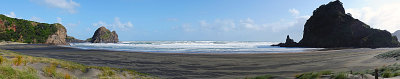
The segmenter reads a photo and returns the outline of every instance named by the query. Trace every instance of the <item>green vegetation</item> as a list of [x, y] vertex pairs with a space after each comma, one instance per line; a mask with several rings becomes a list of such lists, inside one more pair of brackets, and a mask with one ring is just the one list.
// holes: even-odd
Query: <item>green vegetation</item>
[[296, 75], [296, 79], [315, 79], [320, 78], [320, 77], [322, 74], [315, 72], [307, 72], [309, 73], [305, 73], [300, 75]]
[[[4, 50], [0, 50], [0, 57], [2, 64], [0, 64], [0, 79], [37, 79], [40, 74], [36, 74], [39, 72], [43, 72], [42, 76], [51, 78], [56, 79], [73, 79], [80, 78], [78, 76], [64, 71], [69, 71], [74, 72], [77, 70], [79, 70], [84, 73], [88, 71], [88, 69], [93, 69], [101, 71], [97, 75], [98, 78], [115, 79], [133, 78], [146, 79], [158, 79], [155, 77], [151, 76], [148, 74], [140, 73], [133, 70], [114, 68], [107, 67], [91, 66], [86, 66], [78, 63], [67, 61], [50, 58], [38, 57], [29, 56], [25, 55], [19, 54], [16, 52]], [[45, 66], [34, 66], [31, 64], [41, 64]]]
[[331, 75], [332, 73], [332, 71], [321, 71], [319, 72], [311, 72], [305, 73], [298, 75], [294, 76], [297, 78], [295, 79], [317, 79], [321, 77], [323, 75]]
[[84, 41], [91, 41], [92, 39], [93, 38], [88, 38]]
[[17, 42], [32, 43], [45, 43], [49, 35], [54, 34], [57, 30], [57, 28], [65, 28], [60, 24], [54, 24], [40, 23], [32, 21], [25, 20], [23, 19], [11, 18], [4, 15], [0, 14], [0, 40]]
[[107, 39], [111, 37], [112, 33], [111, 32], [107, 30], [107, 31], [104, 32], [106, 33], [99, 38], [103, 39]]
[[[384, 66], [380, 68], [378, 68], [378, 73], [381, 77], [388, 78], [398, 76], [400, 76], [400, 64], [392, 64], [394, 65]], [[375, 73], [372, 71], [374, 70], [368, 70], [370, 71], [366, 71], [366, 73], [371, 74]]]
[[[364, 71], [351, 73], [347, 72], [341, 72], [333, 73], [330, 71], [312, 72], [305, 73], [298, 75], [294, 76], [297, 78], [295, 79], [316, 79], [321, 78], [322, 75], [329, 75], [330, 77], [330, 79], [348, 79], [350, 74], [352, 75], [356, 75], [363, 76], [363, 77], [367, 74], [374, 75], [375, 71], [376, 70], [370, 69], [372, 70], [366, 70]], [[379, 77], [388, 78], [399, 76], [400, 76], [400, 64], [397, 64], [396, 62], [396, 64], [385, 66], [378, 68], [378, 73]]]
[[394, 50], [392, 51], [386, 52], [378, 55], [374, 57], [379, 58], [396, 58], [396, 60], [399, 60], [400, 58], [399, 59], [400, 55], [400, 50]]
[[251, 78], [244, 78], [247, 79], [273, 79], [273, 76], [271, 75], [262, 75], [264, 76], [259, 76]]
[[37, 74], [35, 69], [29, 67], [24, 69], [17, 69], [13, 68], [10, 66], [0, 66], [0, 79], [39, 79], [37, 75], [35, 74]]
[[333, 77], [330, 78], [335, 79], [348, 79], [348, 73], [340, 72], [341, 73], [337, 73], [331, 76]]

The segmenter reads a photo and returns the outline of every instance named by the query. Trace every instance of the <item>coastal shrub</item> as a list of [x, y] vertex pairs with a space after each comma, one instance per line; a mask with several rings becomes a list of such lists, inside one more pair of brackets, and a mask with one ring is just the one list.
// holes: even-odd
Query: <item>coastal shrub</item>
[[389, 70], [385, 70], [382, 74], [382, 77], [387, 78], [394, 77], [395, 76], [395, 72], [394, 74], [393, 72]]
[[0, 29], [0, 40], [17, 42], [32, 43], [43, 43], [47, 40], [48, 36], [56, 32], [58, 27], [60, 27], [61, 24], [54, 24], [40, 23], [32, 21], [21, 19], [7, 17], [7, 16], [0, 14], [0, 21], [4, 22], [5, 23], [1, 23], [0, 26], [5, 26], [6, 29]]

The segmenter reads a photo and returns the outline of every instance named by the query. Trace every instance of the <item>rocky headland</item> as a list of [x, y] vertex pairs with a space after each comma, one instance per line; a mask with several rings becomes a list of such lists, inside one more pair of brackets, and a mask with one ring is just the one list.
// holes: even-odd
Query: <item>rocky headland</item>
[[22, 19], [12, 18], [8, 17], [4, 15], [0, 14], [0, 41], [20, 42], [24, 43], [37, 44], [41, 44], [60, 45], [67, 45], [69, 44], [65, 41], [66, 35], [67, 37], [67, 32], [64, 26], [60, 24], [57, 23], [53, 24], [41, 23]]
[[383, 30], [375, 29], [357, 19], [353, 18], [351, 14], [346, 14], [343, 7], [343, 3], [338, 0], [336, 0], [325, 5], [321, 5], [320, 7], [313, 11], [313, 15], [309, 18], [304, 26], [303, 37], [298, 44], [291, 44], [294, 42], [288, 42], [288, 44], [284, 43], [276, 45], [274, 46], [288, 47], [289, 43], [291, 47], [309, 47], [324, 48], [347, 47], [369, 47], [373, 48], [380, 47], [396, 47], [400, 45], [396, 37], [392, 36], [390, 32]]

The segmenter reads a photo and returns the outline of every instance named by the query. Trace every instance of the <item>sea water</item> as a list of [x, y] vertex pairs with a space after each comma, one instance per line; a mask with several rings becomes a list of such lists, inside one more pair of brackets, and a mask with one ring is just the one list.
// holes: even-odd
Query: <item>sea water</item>
[[123, 42], [115, 43], [70, 43], [70, 47], [84, 49], [97, 49], [104, 50], [123, 51], [144, 52], [148, 52], [171, 53], [285, 53], [298, 52], [311, 51], [321, 49], [319, 48], [294, 48], [278, 47], [270, 46], [270, 45], [279, 43], [277, 42], [273, 42], [251, 41], [121, 41]]

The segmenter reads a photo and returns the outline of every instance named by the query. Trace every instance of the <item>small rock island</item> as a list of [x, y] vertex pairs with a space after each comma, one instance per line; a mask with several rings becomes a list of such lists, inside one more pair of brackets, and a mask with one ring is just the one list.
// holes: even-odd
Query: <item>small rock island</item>
[[325, 5], [321, 5], [320, 7], [313, 11], [313, 15], [309, 18], [304, 26], [303, 37], [299, 43], [293, 42], [287, 39], [286, 43], [282, 43], [277, 45], [272, 46], [291, 47], [303, 47], [324, 48], [347, 47], [357, 47], [355, 48], [364, 47], [372, 48], [383, 47], [398, 47], [399, 43], [396, 37], [391, 35], [391, 33], [385, 30], [375, 29], [357, 19], [353, 18], [351, 14], [346, 14], [343, 7], [343, 3], [338, 0], [336, 0]]
[[276, 45], [271, 45], [274, 46], [287, 47], [294, 47], [298, 46], [298, 43], [297, 43], [292, 39], [288, 36], [290, 35], [287, 35], [286, 42], [284, 43], [280, 43]]
[[114, 31], [111, 32], [111, 31], [107, 29], [103, 26], [99, 28], [95, 31], [95, 32], [93, 36], [90, 41], [92, 43], [118, 43], [119, 41], [117, 33]]

